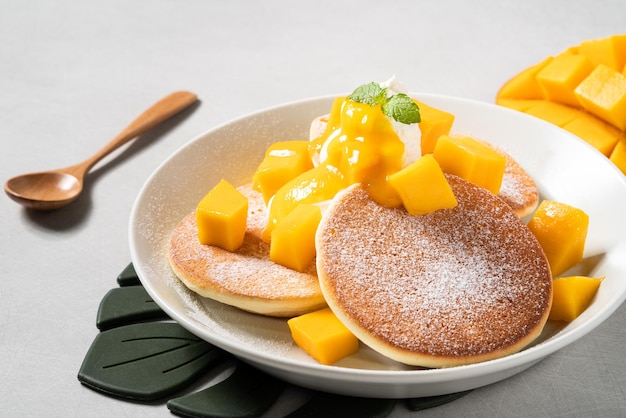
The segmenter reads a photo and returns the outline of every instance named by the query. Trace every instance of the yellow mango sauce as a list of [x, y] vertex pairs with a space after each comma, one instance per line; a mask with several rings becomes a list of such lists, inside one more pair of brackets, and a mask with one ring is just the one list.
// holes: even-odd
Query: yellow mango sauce
[[269, 217], [267, 227], [263, 234], [263, 239], [269, 242], [271, 232], [277, 223], [300, 203], [313, 204], [332, 199], [336, 193], [354, 183], [360, 183], [365, 187], [376, 202], [386, 207], [399, 207], [403, 202], [387, 180], [390, 175], [402, 169], [405, 146], [388, 118], [382, 112], [380, 105], [373, 106], [352, 101], [340, 96], [333, 103], [326, 129], [321, 136], [312, 140], [309, 145], [309, 156], [313, 157], [319, 154], [320, 160], [318, 166], [293, 179], [280, 188], [273, 197], [269, 205]]

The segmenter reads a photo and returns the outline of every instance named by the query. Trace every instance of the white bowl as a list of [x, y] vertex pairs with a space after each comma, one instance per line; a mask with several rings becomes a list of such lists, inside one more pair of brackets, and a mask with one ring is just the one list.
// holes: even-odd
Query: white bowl
[[280, 140], [308, 138], [309, 124], [313, 118], [329, 111], [333, 97], [316, 98], [283, 105], [246, 116], [209, 131], [192, 140], [165, 161], [147, 181], [136, 200], [130, 219], [130, 245], [134, 266], [148, 293], [164, 311], [192, 333], [273, 375], [295, 384], [327, 392], [364, 397], [403, 398], [439, 395], [471, 389], [496, 382], [518, 373], [591, 331], [614, 312], [626, 297], [626, 224], [623, 217], [626, 212], [626, 179], [607, 159], [585, 143], [557, 127], [518, 112], [488, 104], [437, 95], [415, 94], [418, 99], [456, 115], [454, 131], [485, 139], [509, 152], [536, 180], [542, 197], [563, 202], [581, 208], [589, 214], [590, 222], [584, 261], [574, 273], [606, 277], [590, 307], [579, 317], [570, 323], [549, 323], [539, 339], [521, 352], [500, 359], [464, 366], [432, 370], [409, 367], [387, 359], [367, 347], [331, 366], [321, 365], [307, 356], [293, 343], [285, 320], [254, 315], [198, 296], [186, 289], [171, 272], [166, 255], [169, 236], [175, 226], [222, 177], [235, 184], [247, 183], [270, 143]]

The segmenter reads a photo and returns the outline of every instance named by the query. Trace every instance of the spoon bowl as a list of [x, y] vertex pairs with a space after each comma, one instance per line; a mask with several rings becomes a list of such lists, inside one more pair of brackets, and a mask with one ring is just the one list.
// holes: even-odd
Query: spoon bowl
[[198, 100], [197, 96], [189, 92], [181, 91], [170, 94], [153, 105], [143, 113], [93, 156], [81, 163], [68, 167], [55, 170], [31, 173], [20, 175], [7, 180], [4, 185], [4, 189], [7, 195], [16, 202], [28, 208], [38, 210], [51, 210], [58, 209], [67, 205], [75, 200], [83, 190], [84, 178], [92, 167], [99, 161], [111, 152], [183, 110]]

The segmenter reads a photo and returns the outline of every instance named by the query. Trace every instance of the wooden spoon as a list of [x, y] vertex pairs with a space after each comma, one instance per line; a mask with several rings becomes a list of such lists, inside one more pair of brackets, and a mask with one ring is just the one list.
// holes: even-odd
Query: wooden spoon
[[87, 160], [76, 165], [54, 170], [20, 175], [7, 180], [4, 185], [4, 190], [11, 199], [28, 208], [39, 210], [49, 210], [61, 208], [75, 200], [82, 191], [85, 176], [96, 163], [113, 151], [188, 107], [197, 100], [197, 96], [191, 92], [181, 91], [170, 94], [149, 108], [99, 151]]

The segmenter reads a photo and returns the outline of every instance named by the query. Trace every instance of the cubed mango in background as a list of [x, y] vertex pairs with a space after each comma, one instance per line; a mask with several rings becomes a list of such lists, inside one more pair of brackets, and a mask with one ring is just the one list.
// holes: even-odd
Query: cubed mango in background
[[527, 108], [524, 112], [528, 114], [539, 118], [553, 124], [561, 127], [577, 117], [580, 112], [578, 109], [561, 104], [544, 100], [546, 101], [537, 101], [532, 105]]
[[216, 246], [229, 251], [235, 251], [241, 246], [246, 232], [247, 222], [248, 201], [246, 197], [223, 178], [215, 187], [210, 190], [200, 202], [196, 209], [196, 217], [198, 229], [198, 239], [203, 244]]
[[574, 90], [582, 80], [586, 78], [594, 68], [590, 60], [585, 55], [577, 55], [567, 52], [558, 55], [536, 74], [536, 78], [544, 93], [545, 99], [571, 106], [578, 106], [578, 100], [574, 94]]
[[626, 135], [622, 135], [622, 136], [616, 144], [610, 156], [610, 160], [626, 175]]
[[504, 84], [498, 93], [498, 98], [507, 99], [544, 99], [544, 93], [535, 76], [547, 65], [553, 60], [553, 57], [548, 57], [541, 62], [524, 70], [508, 81]]
[[547, 257], [553, 277], [558, 276], [582, 261], [589, 222], [589, 216], [582, 210], [561, 202], [542, 200], [529, 222], [528, 226], [541, 245]]
[[578, 48], [579, 53], [588, 57], [594, 66], [602, 64], [616, 71], [622, 71], [626, 63], [626, 35], [615, 35], [604, 38], [583, 41]]
[[626, 77], [614, 70], [606, 66], [601, 64], [594, 69], [592, 73], [579, 84], [575, 90], [575, 94], [581, 106], [586, 110], [621, 130], [626, 130]]
[[616, 128], [609, 124], [590, 114], [581, 111], [577, 113], [576, 118], [561, 126], [566, 130], [584, 140], [608, 157], [612, 152], [617, 142], [621, 136], [621, 132]]

